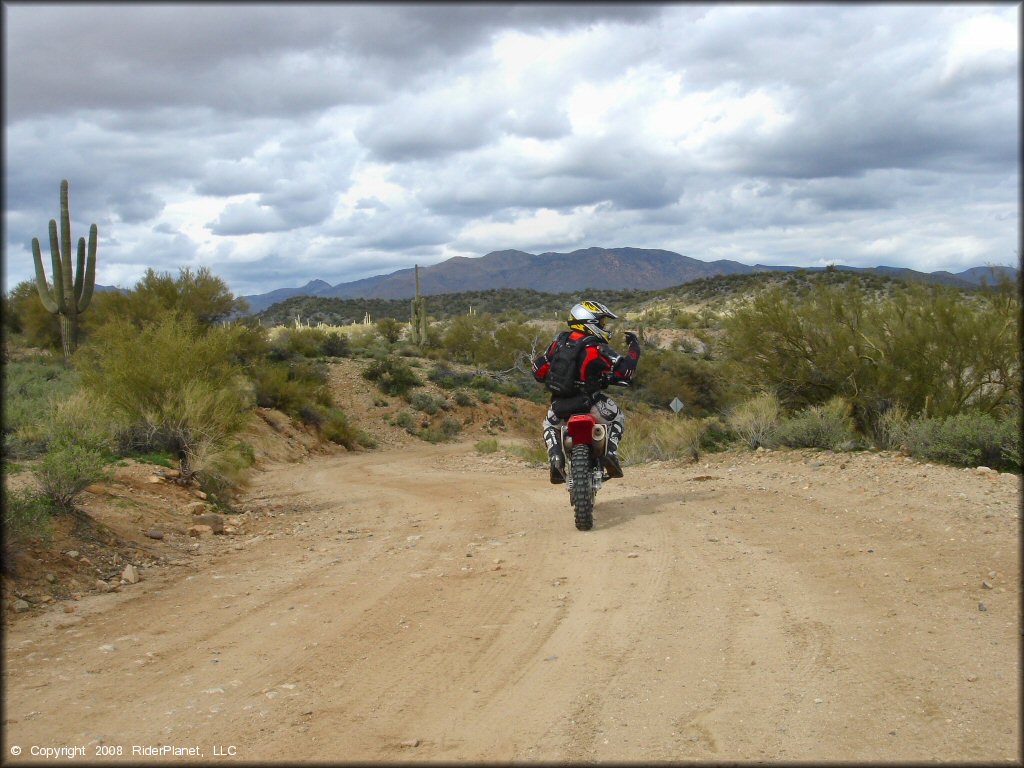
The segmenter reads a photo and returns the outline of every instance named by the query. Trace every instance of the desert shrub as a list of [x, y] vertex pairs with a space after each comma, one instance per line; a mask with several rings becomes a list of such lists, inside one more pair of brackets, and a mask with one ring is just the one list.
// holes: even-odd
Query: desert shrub
[[388, 317], [383, 317], [375, 322], [377, 331], [384, 340], [391, 344], [395, 343], [400, 339], [404, 325], [394, 318]]
[[420, 392], [412, 395], [409, 402], [412, 407], [429, 415], [435, 415], [447, 404], [442, 400], [436, 399], [428, 393]]
[[462, 407], [467, 407], [473, 405], [473, 398], [469, 393], [463, 390], [455, 391], [454, 400], [456, 404]]
[[854, 441], [853, 424], [848, 415], [848, 405], [840, 398], [835, 398], [826, 404], [812, 406], [791, 417], [783, 419], [777, 426], [774, 433], [774, 444], [796, 448], [816, 448], [828, 450], [836, 450], [848, 445]]
[[50, 449], [33, 471], [43, 495], [57, 511], [66, 512], [73, 510], [75, 499], [86, 487], [103, 479], [106, 475], [105, 469], [106, 461], [105, 457], [97, 451], [74, 444], [62, 444]]
[[304, 424], [318, 430], [322, 427], [327, 416], [326, 412], [315, 404], [311, 403], [305, 403], [298, 408], [298, 418]]
[[38, 541], [45, 542], [50, 540], [53, 531], [52, 522], [53, 507], [48, 499], [43, 495], [28, 489], [24, 489], [3, 494], [3, 537], [5, 557], [3, 561], [8, 562], [7, 556], [29, 543]]
[[702, 417], [717, 412], [725, 401], [727, 386], [712, 362], [678, 351], [649, 348], [644, 350], [637, 371], [635, 384], [631, 391], [637, 400], [657, 407], [666, 408], [673, 398], [679, 397], [685, 404], [687, 416]]
[[1001, 442], [1001, 456], [1003, 460], [1003, 466], [1010, 471], [1018, 473], [1022, 473], [1022, 440], [1020, 428], [1005, 430]]
[[232, 491], [244, 485], [250, 469], [255, 463], [255, 454], [251, 446], [242, 442], [216, 444], [210, 441], [204, 441], [198, 445], [191, 459], [194, 475], [199, 485], [212, 501], [219, 504], [226, 504]]
[[1021, 383], [1019, 322], [1020, 304], [1014, 285], [1004, 282], [992, 289], [969, 294], [942, 286], [913, 284], [897, 288], [885, 301], [878, 301], [852, 283], [842, 287], [821, 283], [801, 296], [779, 286], [762, 292], [723, 321], [726, 332], [724, 351], [749, 385], [773, 387], [786, 407], [795, 409], [821, 403], [838, 394], [854, 404], [858, 430], [869, 433], [873, 404], [886, 401], [902, 403], [910, 413], [942, 417], [970, 411], [994, 413], [1013, 403]]
[[486, 390], [480, 390], [477, 394], [478, 399], [481, 403], [488, 404], [492, 402], [492, 397], [490, 391]]
[[22, 281], [4, 298], [3, 321], [6, 329], [10, 332], [23, 335], [25, 342], [34, 347], [55, 351], [61, 351], [61, 338], [58, 318], [47, 310], [41, 301], [34, 281]]
[[394, 416], [394, 424], [406, 430], [411, 433], [415, 433], [417, 425], [416, 417], [411, 413], [407, 411], [403, 411]]
[[108, 323], [96, 331], [95, 342], [80, 350], [78, 360], [82, 384], [124, 428], [124, 434], [136, 450], [166, 449], [178, 456], [184, 479], [192, 479], [191, 457], [222, 446], [247, 422], [254, 393], [240, 366], [232, 360], [232, 350], [239, 331], [227, 325], [205, 329], [192, 317], [166, 314], [140, 331], [122, 321]]
[[47, 445], [52, 446], [74, 444], [87, 448], [112, 458], [117, 448], [118, 435], [126, 426], [107, 413], [103, 401], [88, 390], [78, 390], [67, 398], [51, 400], [46, 426]]
[[491, 314], [465, 315], [453, 317], [439, 342], [450, 359], [498, 370], [507, 370], [513, 367], [525, 350], [534, 349], [540, 342], [540, 334], [537, 328], [519, 317], [507, 317], [500, 323]]
[[462, 425], [457, 419], [449, 418], [445, 418], [439, 426], [430, 426], [420, 430], [416, 435], [426, 441], [432, 443], [438, 443], [453, 439], [457, 435], [461, 432]]
[[347, 336], [350, 348], [350, 355], [357, 357], [385, 358], [390, 352], [389, 345], [378, 333], [375, 326], [370, 325], [358, 328], [350, 332]]
[[273, 361], [295, 361], [300, 358], [342, 357], [351, 354], [351, 347], [349, 339], [344, 333], [321, 328], [305, 327], [282, 327], [274, 329], [272, 339], [268, 344], [267, 356]]
[[110, 322], [128, 322], [140, 329], [152, 322], [153, 318], [170, 313], [182, 318], [187, 316], [204, 328], [209, 328], [239, 311], [247, 309], [245, 301], [232, 295], [226, 283], [204, 266], [195, 271], [188, 267], [180, 268], [177, 278], [167, 272], [158, 272], [150, 268], [131, 290], [106, 292], [94, 295], [89, 311], [82, 315], [83, 327], [86, 335], [91, 337], [92, 331]]
[[46, 421], [52, 409], [52, 404], [68, 398], [75, 392], [78, 382], [78, 374], [72, 370], [65, 369], [59, 361], [7, 361], [4, 366], [3, 387], [3, 419], [4, 451], [6, 455], [16, 458], [28, 458], [40, 455], [44, 452], [49, 438]]
[[777, 397], [771, 393], [764, 393], [742, 403], [729, 410], [726, 419], [727, 423], [740, 440], [752, 449], [770, 444], [780, 416], [780, 405]]
[[388, 357], [370, 364], [363, 372], [363, 377], [375, 383], [384, 394], [404, 396], [414, 387], [422, 386], [422, 381], [418, 378], [409, 365], [393, 358]]
[[716, 452], [727, 449], [737, 438], [736, 434], [723, 419], [717, 416], [711, 416], [704, 420], [705, 429], [701, 436], [700, 451], [705, 452]]
[[706, 427], [702, 420], [648, 412], [641, 412], [628, 419], [619, 451], [623, 464], [636, 464], [644, 462], [685, 458], [696, 460], [699, 458], [701, 437]]
[[476, 443], [475, 446], [476, 451], [480, 453], [488, 454], [497, 452], [499, 445], [497, 439], [493, 438], [487, 438]]
[[350, 353], [349, 342], [348, 338], [345, 334], [337, 332], [329, 332], [321, 348], [321, 353], [326, 356], [335, 357], [347, 357]]
[[331, 405], [330, 393], [326, 383], [328, 379], [326, 366], [318, 361], [306, 360], [297, 360], [290, 362], [267, 362], [251, 367], [250, 374], [253, 383], [255, 403], [261, 407], [275, 408], [293, 417], [304, 420], [302, 412], [318, 405], [327, 407]]
[[905, 437], [907, 448], [911, 455], [958, 466], [974, 466], [1005, 467], [1019, 470], [1019, 463], [1014, 467], [1012, 459], [1008, 461], [1006, 447], [1016, 443], [1019, 455], [1019, 431], [1013, 421], [999, 420], [987, 414], [973, 413], [964, 413], [944, 418], [920, 418], [910, 421], [906, 427]]
[[340, 408], [332, 407], [327, 410], [321, 430], [322, 437], [353, 451], [357, 446], [368, 447], [375, 447], [376, 443], [371, 437], [351, 424], [347, 416]]
[[879, 414], [875, 421], [872, 435], [875, 446], [883, 450], [898, 450], [906, 443], [906, 432], [908, 417], [906, 409], [901, 404], [895, 404]]
[[443, 363], [436, 363], [427, 374], [427, 378], [432, 382], [445, 389], [453, 389], [457, 387], [463, 387], [470, 386], [474, 378], [474, 374], [456, 372], [448, 366]]

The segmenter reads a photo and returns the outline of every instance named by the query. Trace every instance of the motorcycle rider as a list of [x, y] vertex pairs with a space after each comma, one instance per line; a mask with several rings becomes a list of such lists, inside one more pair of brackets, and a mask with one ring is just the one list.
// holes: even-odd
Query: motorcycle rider
[[585, 340], [576, 380], [576, 392], [569, 396], [554, 396], [543, 424], [543, 438], [548, 448], [551, 483], [565, 483], [565, 460], [560, 439], [560, 429], [571, 414], [590, 412], [598, 422], [608, 425], [608, 450], [602, 461], [609, 477], [621, 478], [623, 474], [616, 452], [623, 435], [624, 416], [617, 404], [602, 391], [611, 384], [628, 385], [632, 380], [640, 355], [640, 346], [636, 335], [628, 331], [624, 332], [628, 347], [627, 355], [619, 355], [609, 346], [610, 336], [606, 323], [619, 317], [600, 302], [585, 300], [571, 307], [567, 323], [570, 330], [561, 332], [543, 354], [534, 360], [532, 366], [535, 379], [543, 383], [548, 376], [556, 350], [565, 341]]

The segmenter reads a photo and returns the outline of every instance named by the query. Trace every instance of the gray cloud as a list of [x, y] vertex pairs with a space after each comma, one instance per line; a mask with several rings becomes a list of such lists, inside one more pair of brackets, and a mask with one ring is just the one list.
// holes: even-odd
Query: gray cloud
[[100, 226], [100, 282], [130, 284], [146, 266], [172, 271], [183, 265], [208, 264], [242, 294], [323, 278], [334, 283], [457, 255], [474, 256], [511, 246], [536, 251], [603, 245], [667, 248], [699, 258], [768, 263], [869, 262], [937, 269], [1013, 260], [1019, 237], [1019, 6], [826, 5], [386, 4], [121, 5], [10, 3], [5, 5], [5, 285], [31, 277], [30, 241], [57, 215], [59, 179], [69, 178], [74, 236]]

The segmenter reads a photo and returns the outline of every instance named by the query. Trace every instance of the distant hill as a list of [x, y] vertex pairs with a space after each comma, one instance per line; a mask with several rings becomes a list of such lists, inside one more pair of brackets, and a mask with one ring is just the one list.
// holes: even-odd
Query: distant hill
[[[420, 268], [421, 293], [425, 296], [497, 289], [527, 289], [548, 293], [594, 290], [656, 290], [714, 276], [763, 272], [820, 271], [826, 267], [804, 268], [785, 266], [747, 265], [728, 260], [706, 262], [666, 250], [654, 249], [592, 247], [567, 253], [549, 252], [534, 254], [516, 250], [495, 251], [478, 258], [454, 257], [438, 264]], [[395, 272], [331, 286], [323, 280], [315, 280], [299, 288], [282, 288], [263, 294], [245, 296], [253, 313], [258, 313], [274, 304], [295, 296], [355, 299], [409, 299], [415, 294], [415, 269], [403, 269]], [[836, 270], [862, 272], [905, 279], [946, 284], [957, 287], [977, 287], [985, 275], [992, 275], [989, 267], [976, 267], [957, 274], [946, 272], [924, 273], [904, 268], [886, 267], [862, 268], [837, 265]], [[996, 268], [1013, 277], [1017, 274], [1016, 268]]]
[[[427, 297], [427, 307], [430, 320], [444, 320], [474, 312], [499, 317], [525, 317], [533, 319], [564, 319], [567, 310], [585, 294], [589, 293], [608, 305], [620, 316], [660, 309], [670, 314], [678, 308], [707, 306], [716, 312], [726, 311], [738, 301], [745, 301], [765, 290], [776, 286], [799, 295], [815, 285], [853, 285], [866, 294], [882, 298], [907, 285], [907, 279], [865, 271], [827, 270], [774, 270], [702, 278], [680, 285], [647, 291], [635, 289], [551, 293], [519, 288], [506, 288], [438, 294]], [[257, 313], [264, 325], [290, 325], [298, 319], [302, 324], [345, 325], [360, 322], [367, 313], [373, 322], [387, 316], [408, 322], [411, 302], [407, 299], [356, 298], [352, 299], [317, 296], [293, 296]], [[979, 292], [979, 286], [965, 283], [957, 289], [969, 294]]]

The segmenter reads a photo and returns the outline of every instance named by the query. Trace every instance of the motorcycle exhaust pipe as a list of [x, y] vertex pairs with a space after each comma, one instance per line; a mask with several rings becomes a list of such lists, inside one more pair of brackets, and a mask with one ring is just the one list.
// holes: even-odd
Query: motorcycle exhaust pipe
[[592, 439], [594, 444], [600, 444], [605, 439], [606, 431], [606, 427], [602, 424], [595, 424], [592, 431]]

